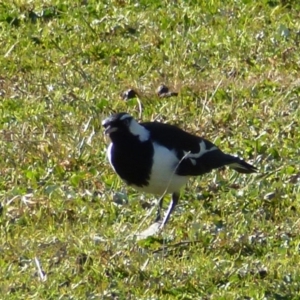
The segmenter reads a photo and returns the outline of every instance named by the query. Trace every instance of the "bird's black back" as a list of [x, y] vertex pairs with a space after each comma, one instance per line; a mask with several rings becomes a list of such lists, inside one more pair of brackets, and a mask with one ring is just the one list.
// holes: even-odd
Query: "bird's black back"
[[[199, 151], [199, 143], [202, 139], [183, 130], [173, 125], [156, 122], [146, 122], [142, 123], [139, 123], [151, 132], [151, 140], [155, 141], [164, 146], [170, 150], [174, 149], [188, 151], [195, 153]], [[207, 141], [209, 143], [213, 146], [213, 144]]]

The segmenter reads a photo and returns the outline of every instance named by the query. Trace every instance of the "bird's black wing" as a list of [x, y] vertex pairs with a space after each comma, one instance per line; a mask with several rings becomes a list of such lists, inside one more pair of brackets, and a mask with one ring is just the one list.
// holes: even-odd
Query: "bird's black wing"
[[148, 130], [149, 130], [152, 141], [156, 142], [162, 145], [170, 150], [174, 149], [179, 150], [190, 151], [193, 153], [197, 153], [199, 150], [199, 142], [200, 138], [185, 131], [176, 126], [168, 124], [157, 122], [144, 122], [139, 124], [143, 126]]
[[156, 122], [148, 122], [140, 124], [150, 131], [151, 140], [171, 150], [174, 150], [180, 162], [176, 169], [176, 174], [184, 176], [198, 176], [209, 172], [213, 169], [216, 169], [227, 165], [232, 168], [241, 173], [251, 173], [256, 171], [256, 168], [239, 158], [222, 152], [216, 145], [205, 139], [191, 134], [173, 125]]

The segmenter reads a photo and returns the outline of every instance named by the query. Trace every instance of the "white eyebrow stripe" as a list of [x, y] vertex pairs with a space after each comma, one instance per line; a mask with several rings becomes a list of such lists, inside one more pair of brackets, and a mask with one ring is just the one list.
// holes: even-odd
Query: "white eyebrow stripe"
[[120, 119], [120, 120], [124, 120], [124, 119], [132, 117], [128, 114], [124, 114]]

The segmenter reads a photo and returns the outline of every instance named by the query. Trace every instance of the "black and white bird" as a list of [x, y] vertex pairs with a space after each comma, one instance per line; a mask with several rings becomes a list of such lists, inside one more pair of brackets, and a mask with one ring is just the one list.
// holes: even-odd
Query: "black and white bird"
[[107, 156], [112, 167], [125, 183], [143, 192], [160, 195], [167, 193], [172, 193], [172, 200], [161, 223], [161, 211], [163, 200], [163, 196], [159, 202], [157, 216], [155, 222], [160, 222], [162, 227], [166, 224], [171, 214], [179, 200], [180, 190], [187, 182], [190, 177], [202, 175], [220, 167], [227, 166], [240, 173], [253, 173], [257, 171], [256, 168], [238, 157], [223, 153], [218, 147], [206, 139], [190, 134], [175, 126], [158, 122], [150, 122], [138, 123], [130, 114], [122, 112], [113, 115], [105, 119], [102, 123], [105, 129], [105, 134], [109, 135], [111, 142], [107, 150]]

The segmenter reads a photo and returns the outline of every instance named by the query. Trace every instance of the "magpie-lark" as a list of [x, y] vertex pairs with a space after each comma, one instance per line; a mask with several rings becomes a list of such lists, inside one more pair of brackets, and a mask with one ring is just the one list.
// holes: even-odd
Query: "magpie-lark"
[[[162, 228], [166, 223], [179, 200], [180, 189], [183, 187], [191, 176], [198, 176], [209, 172], [220, 167], [227, 166], [240, 173], [255, 173], [257, 169], [240, 158], [224, 153], [214, 144], [203, 138], [190, 134], [175, 126], [158, 122], [150, 122], [138, 123], [132, 116], [127, 113], [117, 113], [105, 119], [102, 123], [105, 129], [105, 134], [109, 135], [111, 142], [107, 150], [107, 155], [110, 163], [114, 170], [121, 178], [125, 183], [141, 191], [154, 194], [163, 195], [165, 192], [172, 193], [172, 199], [161, 225]], [[159, 222], [161, 219], [160, 211], [163, 203], [163, 196], [159, 202], [159, 206], [155, 222]]]

